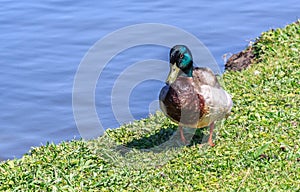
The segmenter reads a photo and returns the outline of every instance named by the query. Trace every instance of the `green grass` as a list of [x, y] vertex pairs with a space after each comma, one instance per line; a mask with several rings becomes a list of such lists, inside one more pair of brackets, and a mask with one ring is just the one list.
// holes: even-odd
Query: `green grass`
[[78, 141], [64, 142], [58, 145], [51, 144], [33, 149], [20, 159], [11, 160], [0, 163], [0, 190], [5, 191], [127, 191], [255, 191], [300, 191], [300, 114], [299, 110], [300, 102], [300, 23], [296, 22], [281, 29], [272, 30], [262, 33], [253, 45], [256, 56], [256, 62], [249, 68], [241, 72], [226, 72], [223, 77], [226, 88], [233, 97], [234, 105], [231, 116], [224, 123], [219, 125], [215, 141], [216, 147], [198, 146], [207, 130], [197, 131], [190, 146], [182, 147], [177, 142], [177, 126], [160, 113], [155, 114], [146, 119], [134, 122], [114, 130], [108, 130], [103, 137], [92, 141]]

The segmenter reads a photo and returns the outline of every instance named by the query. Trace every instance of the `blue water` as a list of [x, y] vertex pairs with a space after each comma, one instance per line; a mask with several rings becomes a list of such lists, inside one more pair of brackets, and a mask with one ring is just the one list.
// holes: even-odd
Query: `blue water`
[[[267, 0], [254, 2], [249, 0], [227, 2], [223, 1], [187, 1], [183, 2], [167, 0], [143, 2], [137, 1], [72, 1], [66, 0], [36, 1], [32, 0], [15, 2], [3, 0], [0, 5], [0, 159], [6, 159], [19, 158], [33, 146], [40, 146], [48, 141], [57, 143], [64, 141], [80, 138], [73, 116], [72, 105], [72, 92], [74, 77], [79, 64], [86, 53], [93, 44], [106, 35], [120, 28], [139, 23], [160, 23], [172, 25], [187, 31], [200, 39], [209, 49], [222, 69], [224, 65], [222, 57], [225, 53], [234, 53], [240, 51], [252, 40], [262, 32], [272, 28], [282, 27], [287, 24], [296, 21], [300, 16], [300, 5], [297, 0], [288, 0], [284, 2]], [[157, 96], [162, 83], [154, 80], [150, 80], [139, 84], [133, 91], [130, 97], [137, 98], [130, 101], [131, 111], [136, 119], [146, 117], [149, 112], [149, 105]], [[109, 102], [112, 82], [111, 77], [121, 72], [111, 69], [106, 76], [97, 85], [96, 91], [97, 111], [99, 115], [105, 116], [103, 122], [106, 127], [117, 127], [118, 123], [114, 120]], [[154, 46], [149, 46], [140, 49], [136, 48], [130, 53], [125, 52], [115, 59], [115, 64], [123, 62], [119, 66], [125, 69], [124, 65], [146, 59], [155, 59], [168, 60], [168, 50], [162, 47]]]

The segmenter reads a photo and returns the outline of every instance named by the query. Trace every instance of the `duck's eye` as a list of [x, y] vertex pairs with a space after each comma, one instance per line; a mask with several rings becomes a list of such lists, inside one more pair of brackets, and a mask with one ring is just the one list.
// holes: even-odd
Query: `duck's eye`
[[180, 54], [180, 59], [184, 58], [183, 57], [183, 54]]

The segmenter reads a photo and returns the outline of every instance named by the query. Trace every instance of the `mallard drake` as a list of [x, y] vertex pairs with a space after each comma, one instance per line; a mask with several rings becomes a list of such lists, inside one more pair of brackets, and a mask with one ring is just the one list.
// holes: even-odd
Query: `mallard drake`
[[183, 127], [196, 128], [200, 128], [210, 126], [210, 133], [208, 141], [210, 146], [215, 146], [212, 140], [213, 130], [215, 125], [214, 122], [222, 119], [228, 116], [230, 113], [232, 105], [232, 101], [230, 96], [220, 85], [217, 78], [210, 68], [193, 67], [193, 60], [191, 52], [186, 45], [177, 45], [170, 49], [169, 58], [170, 56], [170, 71], [165, 85], [161, 90], [159, 98], [160, 107], [164, 114], [179, 125], [181, 141], [187, 143], [183, 133]]

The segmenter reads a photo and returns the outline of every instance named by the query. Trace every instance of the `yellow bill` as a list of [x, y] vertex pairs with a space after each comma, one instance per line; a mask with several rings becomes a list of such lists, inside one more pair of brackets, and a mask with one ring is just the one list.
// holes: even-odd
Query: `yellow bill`
[[176, 62], [175, 64], [170, 64], [170, 71], [168, 75], [168, 77], [166, 81], [166, 83], [170, 85], [171, 84], [175, 81], [179, 74], [181, 70], [178, 66], [177, 68]]

